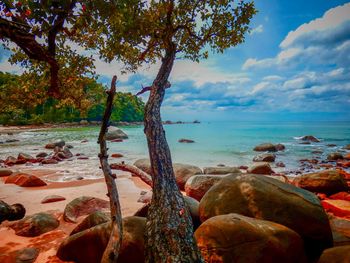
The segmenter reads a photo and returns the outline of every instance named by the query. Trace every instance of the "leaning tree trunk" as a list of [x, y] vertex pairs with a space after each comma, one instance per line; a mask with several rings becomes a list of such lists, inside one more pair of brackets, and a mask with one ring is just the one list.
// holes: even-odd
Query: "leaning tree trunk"
[[157, 76], [153, 83], [148, 101], [145, 108], [144, 129], [147, 139], [151, 165], [151, 173], [153, 181], [153, 195], [147, 218], [145, 247], [146, 253], [146, 262], [203, 262], [199, 251], [196, 242], [193, 237], [193, 226], [189, 212], [185, 204], [184, 199], [176, 183], [170, 152], [166, 139], [160, 116], [160, 107], [164, 97], [165, 90], [175, 57], [175, 48], [167, 51]]

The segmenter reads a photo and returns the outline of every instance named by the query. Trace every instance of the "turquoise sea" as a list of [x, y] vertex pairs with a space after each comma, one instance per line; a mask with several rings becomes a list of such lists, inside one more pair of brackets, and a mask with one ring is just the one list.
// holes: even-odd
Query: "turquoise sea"
[[[286, 146], [285, 151], [276, 153], [276, 161], [284, 162], [286, 166], [282, 171], [294, 171], [298, 168], [300, 159], [309, 158], [325, 159], [328, 153], [337, 151], [346, 152], [342, 147], [350, 143], [350, 122], [203, 122], [199, 124], [179, 124], [165, 125], [166, 136], [171, 150], [173, 162], [189, 163], [203, 167], [221, 164], [237, 166], [244, 165], [252, 165], [252, 159], [257, 153], [253, 151], [254, 146], [264, 142], [281, 143]], [[82, 153], [89, 157], [89, 160], [81, 160], [65, 161], [58, 166], [67, 178], [77, 175], [88, 177], [100, 176], [97, 154], [99, 149], [96, 143], [99, 130], [99, 127], [84, 127], [80, 128], [71, 128], [53, 129], [45, 131], [25, 132], [13, 135], [0, 135], [0, 142], [15, 137], [19, 142], [0, 144], [0, 160], [10, 155], [16, 156], [20, 151], [34, 155], [41, 151], [47, 151], [43, 147], [46, 143], [58, 139], [62, 139], [74, 146], [72, 153]], [[109, 143], [109, 153], [122, 153], [126, 158], [110, 160], [112, 161], [123, 161], [131, 163], [140, 158], [146, 158], [148, 154], [147, 145], [142, 126], [126, 126], [121, 128], [128, 134], [129, 139], [116, 143]], [[322, 142], [306, 145], [300, 143], [299, 136], [312, 135], [318, 137]], [[180, 138], [193, 139], [195, 143], [186, 144], [177, 142]], [[316, 150], [321, 150], [324, 154], [312, 154]], [[83, 139], [88, 139], [88, 143], [81, 143]], [[330, 148], [327, 144], [336, 144]]]

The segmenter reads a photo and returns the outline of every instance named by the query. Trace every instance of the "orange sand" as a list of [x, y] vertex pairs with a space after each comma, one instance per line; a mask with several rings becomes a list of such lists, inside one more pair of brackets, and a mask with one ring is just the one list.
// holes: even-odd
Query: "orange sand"
[[[30, 215], [39, 212], [54, 210], [59, 210], [60, 226], [54, 230], [34, 238], [16, 236], [13, 230], [7, 227], [7, 220], [0, 225], [0, 262], [13, 262], [9, 258], [9, 254], [14, 251], [27, 247], [35, 247], [41, 250], [36, 262], [49, 262], [51, 263], [62, 262], [55, 257], [57, 248], [64, 238], [69, 234], [76, 224], [64, 222], [62, 218], [62, 213], [67, 203], [76, 198], [84, 195], [96, 197], [103, 199], [108, 200], [106, 186], [103, 178], [94, 180], [85, 180], [69, 182], [60, 182], [50, 183], [46, 186], [26, 188], [11, 184], [4, 184], [5, 177], [0, 180], [0, 199], [10, 204], [19, 203], [23, 204], [26, 209], [26, 215]], [[143, 204], [137, 202], [141, 191], [150, 189], [151, 188], [138, 178], [127, 175], [122, 175], [116, 180], [123, 216], [129, 216], [136, 212]], [[66, 198], [66, 200], [52, 203], [41, 204], [41, 200], [48, 195], [60, 195]], [[39, 176], [46, 176], [53, 171], [37, 170], [35, 171], [24, 171]], [[78, 223], [84, 218], [80, 217]]]

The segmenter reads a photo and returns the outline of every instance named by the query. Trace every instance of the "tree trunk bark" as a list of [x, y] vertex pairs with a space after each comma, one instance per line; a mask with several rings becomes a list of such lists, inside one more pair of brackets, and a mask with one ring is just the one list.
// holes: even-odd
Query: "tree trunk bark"
[[149, 153], [151, 164], [151, 174], [153, 182], [153, 195], [151, 205], [148, 212], [148, 216], [146, 226], [146, 237], [145, 241], [146, 261], [150, 263], [159, 262], [203, 262], [199, 251], [196, 242], [193, 237], [193, 226], [189, 212], [185, 204], [184, 199], [176, 183], [169, 147], [167, 143], [160, 115], [160, 109], [164, 96], [169, 76], [173, 66], [176, 50], [174, 46], [167, 50], [160, 69], [156, 78], [153, 83], [148, 101], [145, 108], [145, 115], [144, 119], [145, 125], [144, 131], [147, 138]]

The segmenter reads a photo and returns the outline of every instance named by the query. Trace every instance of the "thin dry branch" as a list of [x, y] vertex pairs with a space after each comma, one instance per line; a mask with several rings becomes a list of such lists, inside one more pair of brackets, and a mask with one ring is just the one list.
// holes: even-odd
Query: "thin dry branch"
[[142, 170], [135, 166], [126, 164], [122, 162], [123, 163], [115, 163], [111, 164], [111, 168], [114, 169], [129, 172], [133, 175], [137, 176], [138, 177], [144, 182], [152, 187], [153, 185], [152, 179], [150, 175]]
[[112, 110], [113, 102], [114, 97], [116, 92], [116, 82], [117, 78], [115, 75], [112, 80], [111, 87], [110, 91], [106, 93], [108, 93], [107, 102], [105, 111], [98, 140], [98, 142], [100, 145], [100, 152], [99, 157], [104, 176], [108, 191], [108, 196], [110, 200], [111, 211], [112, 227], [110, 238], [100, 263], [108, 263], [117, 262], [117, 260], [122, 239], [122, 218], [118, 192], [114, 179], [112, 172], [108, 163], [107, 146], [105, 136], [108, 129], [108, 125]]

